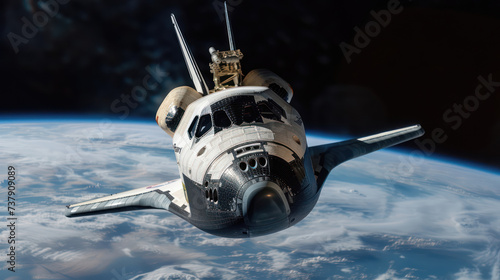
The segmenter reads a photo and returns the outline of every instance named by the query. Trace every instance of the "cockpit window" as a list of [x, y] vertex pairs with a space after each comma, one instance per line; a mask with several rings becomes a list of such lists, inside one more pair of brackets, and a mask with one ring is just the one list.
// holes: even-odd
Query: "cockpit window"
[[281, 116], [278, 115], [273, 112], [266, 101], [263, 101], [258, 103], [258, 108], [262, 116], [263, 117], [268, 119], [280, 121], [281, 120]]
[[190, 126], [189, 125], [188, 133], [189, 139], [193, 139], [192, 138], [194, 135], [196, 127], [198, 120], [198, 116], [196, 116], [193, 120]]
[[238, 126], [255, 123], [263, 123], [264, 119], [277, 121], [283, 123], [287, 118], [285, 110], [277, 103], [271, 99], [256, 101], [254, 96], [233, 96], [217, 101], [210, 105], [210, 108], [213, 113], [213, 118], [214, 134], [216, 134], [220, 131], [233, 125]]
[[287, 118], [287, 117], [284, 109], [277, 103], [273, 100], [272, 99], [268, 99], [268, 104], [273, 112], [278, 115], [284, 117], [286, 120]]
[[254, 104], [248, 104], [244, 106], [243, 106], [242, 110], [243, 120], [244, 122], [251, 123], [259, 120], [259, 115], [257, 111], [255, 109]]
[[221, 110], [219, 111], [214, 112], [213, 117], [214, 121], [214, 125], [217, 127], [224, 128], [231, 126], [231, 121], [227, 115], [225, 111]]
[[202, 136], [211, 129], [212, 125], [211, 117], [210, 114], [205, 114], [200, 117], [200, 121], [199, 122], [198, 127], [195, 134], [196, 137], [200, 137]]
[[[244, 123], [263, 122], [257, 108], [254, 96], [232, 96], [216, 102], [210, 105], [212, 112], [216, 112], [222, 110], [226, 113], [230, 120], [233, 125], [239, 126]], [[215, 134], [222, 128], [215, 125]], [[214, 123], [215, 121], [215, 115], [214, 117]]]

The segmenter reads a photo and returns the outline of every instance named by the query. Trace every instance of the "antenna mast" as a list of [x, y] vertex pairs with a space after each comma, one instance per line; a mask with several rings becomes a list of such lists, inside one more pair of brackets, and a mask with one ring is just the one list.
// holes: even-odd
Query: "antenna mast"
[[227, 6], [227, 2], [225, 1], [224, 3], [225, 11], [226, 27], [227, 25], [228, 38], [229, 42], [230, 50], [233, 51], [235, 50], [235, 46], [233, 37], [230, 23], [228, 13]]
[[207, 95], [209, 93], [208, 88], [203, 77], [193, 56], [186, 42], [185, 41], [181, 31], [178, 25], [174, 14], [171, 14], [172, 23], [173, 23], [178, 39], [188, 71], [197, 91], [203, 95]]

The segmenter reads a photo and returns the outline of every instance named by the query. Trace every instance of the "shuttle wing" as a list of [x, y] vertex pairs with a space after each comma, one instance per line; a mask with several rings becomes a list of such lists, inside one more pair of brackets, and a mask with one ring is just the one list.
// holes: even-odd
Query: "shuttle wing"
[[317, 181], [318, 188], [321, 188], [331, 170], [340, 164], [348, 160], [373, 152], [377, 150], [395, 145], [418, 137], [424, 134], [424, 131], [420, 125], [416, 125], [368, 136], [340, 142], [329, 144], [311, 147], [309, 149]]
[[171, 181], [123, 192], [100, 198], [67, 206], [65, 214], [68, 217], [76, 217], [126, 211], [142, 209], [162, 209], [167, 210], [185, 219], [189, 219], [190, 210], [184, 194], [184, 189], [181, 179]]

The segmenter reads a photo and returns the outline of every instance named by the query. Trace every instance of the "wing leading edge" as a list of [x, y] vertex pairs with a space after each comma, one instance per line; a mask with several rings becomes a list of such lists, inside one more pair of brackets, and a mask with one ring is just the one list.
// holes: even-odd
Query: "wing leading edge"
[[160, 209], [167, 210], [185, 219], [189, 219], [190, 210], [189, 205], [185, 198], [183, 185], [181, 179], [162, 183], [157, 185], [149, 186], [120, 193], [76, 204], [68, 205], [65, 214], [68, 217], [75, 217], [127, 211], [142, 209]]
[[415, 125], [407, 127], [389, 131], [365, 137], [329, 144], [311, 147], [309, 149], [311, 155], [313, 166], [317, 180], [318, 188], [321, 188], [332, 169], [346, 161], [375, 151], [384, 148], [392, 146], [418, 137], [424, 134], [423, 128], [419, 125]]

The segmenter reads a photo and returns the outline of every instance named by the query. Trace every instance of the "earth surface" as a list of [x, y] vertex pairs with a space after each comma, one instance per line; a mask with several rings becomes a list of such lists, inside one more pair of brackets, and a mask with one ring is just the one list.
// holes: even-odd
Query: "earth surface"
[[[347, 162], [333, 170], [326, 182], [317, 205], [307, 218], [292, 228], [271, 235], [250, 239], [229, 239], [216, 237], [203, 232], [169, 212], [158, 210], [147, 210], [69, 219], [64, 216], [65, 205], [178, 178], [178, 172], [170, 138], [153, 122], [125, 122], [86, 119], [42, 120], [3, 120], [0, 124], [0, 175], [3, 225], [7, 223], [7, 167], [16, 167], [16, 261], [15, 272], [7, 271], [7, 239], [10, 231], [6, 226], [1, 227], [0, 279], [264, 279], [500, 279], [500, 175], [449, 159], [423, 158], [419, 151], [384, 150]], [[309, 146], [337, 141], [331, 137], [308, 135]]]

